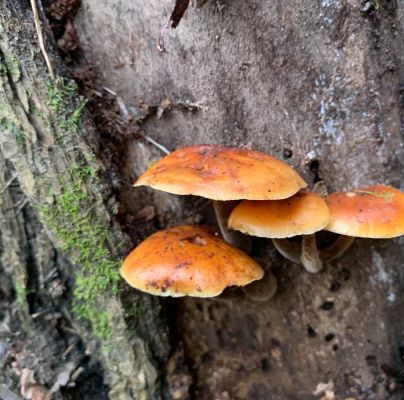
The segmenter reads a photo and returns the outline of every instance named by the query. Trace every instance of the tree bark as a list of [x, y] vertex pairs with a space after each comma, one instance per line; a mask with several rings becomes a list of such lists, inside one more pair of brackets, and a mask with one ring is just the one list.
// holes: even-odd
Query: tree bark
[[[78, 372], [74, 388], [63, 387], [54, 397], [60, 399], [159, 399], [162, 395], [162, 381], [159, 366], [164, 363], [169, 351], [167, 329], [158, 301], [151, 297], [126, 292], [115, 283], [120, 261], [133, 244], [114, 220], [118, 208], [107, 179], [105, 167], [93, 157], [98, 145], [96, 132], [73, 83], [66, 80], [51, 81], [39, 49], [29, 2], [6, 0], [0, 3], [0, 299], [1, 303], [0, 322], [1, 367], [0, 384], [6, 384], [14, 393], [18, 393], [18, 375], [24, 367], [34, 372], [36, 382], [50, 388], [63, 371]], [[61, 70], [60, 59], [53, 53], [51, 41], [47, 46], [56, 69]]]
[[[330, 192], [370, 184], [381, 183], [403, 188], [404, 152], [402, 130], [403, 36], [404, 6], [402, 1], [361, 2], [346, 0], [305, 2], [285, 1], [208, 1], [199, 9], [190, 8], [176, 30], [168, 33], [167, 54], [157, 54], [155, 46], [160, 28], [172, 10], [174, 2], [169, 0], [133, 1], [119, 1], [99, 7], [97, 0], [84, 0], [75, 22], [87, 62], [95, 63], [103, 75], [105, 84], [118, 95], [147, 134], [171, 150], [199, 143], [218, 143], [262, 150], [290, 163], [311, 183], [323, 179]], [[190, 299], [177, 300], [179, 334], [186, 344], [186, 355], [195, 369], [195, 398], [268, 399], [311, 399], [321, 397], [320, 384], [327, 383], [337, 398], [376, 399], [401, 398], [403, 319], [399, 312], [403, 306], [402, 238], [391, 240], [357, 240], [349, 252], [340, 259], [328, 264], [320, 274], [309, 275], [300, 267], [282, 259], [267, 242], [258, 241], [258, 255], [266, 255], [279, 281], [278, 295], [265, 305], [241, 298], [232, 303], [213, 302]], [[120, 166], [125, 180], [131, 182], [162, 154], [147, 142], [129, 139], [122, 148], [126, 164]], [[121, 202], [131, 205], [134, 213], [144, 206], [140, 197], [154, 200], [158, 210], [169, 224], [179, 223], [182, 208], [189, 206], [186, 200], [146, 191], [121, 195]], [[173, 103], [170, 110], [144, 118], [140, 104], [147, 104], [155, 110], [166, 97]]]

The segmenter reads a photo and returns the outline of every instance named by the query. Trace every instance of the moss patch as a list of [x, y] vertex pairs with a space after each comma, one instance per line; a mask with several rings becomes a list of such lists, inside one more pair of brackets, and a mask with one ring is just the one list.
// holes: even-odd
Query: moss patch
[[76, 284], [74, 292], [75, 301], [74, 310], [79, 317], [87, 319], [91, 321], [95, 334], [100, 338], [108, 338], [112, 332], [112, 318], [107, 311], [99, 309], [99, 300], [107, 293], [117, 293], [120, 279], [119, 272], [119, 262], [112, 260], [108, 245], [109, 230], [98, 220], [93, 210], [94, 202], [85, 190], [92, 180], [96, 179], [96, 170], [89, 166], [74, 166], [65, 171], [62, 192], [56, 199], [56, 205], [41, 207], [40, 210], [44, 221], [57, 235], [61, 243], [60, 248], [72, 255], [72, 259], [79, 267], [76, 276]]
[[11, 137], [19, 148], [23, 146], [27, 137], [27, 135], [21, 127], [19, 126], [13, 121], [2, 115], [1, 114], [3, 114], [0, 109], [0, 126], [3, 130], [4, 130], [5, 134]]
[[[75, 164], [67, 169], [60, 178], [61, 193], [55, 196], [55, 204], [40, 207], [41, 216], [45, 224], [54, 231], [60, 242], [60, 249], [70, 254], [73, 261], [78, 267], [74, 295], [74, 312], [80, 317], [90, 321], [96, 336], [102, 339], [111, 336], [113, 325], [113, 317], [107, 310], [100, 308], [101, 300], [108, 294], [117, 293], [120, 279], [119, 272], [119, 261], [113, 260], [108, 245], [109, 233], [108, 226], [100, 219], [95, 211], [96, 200], [86, 189], [97, 184], [97, 172], [93, 164], [94, 155], [88, 154], [82, 164]], [[62, 78], [49, 84], [47, 90], [48, 98], [46, 104], [51, 113], [47, 120], [55, 127], [58, 142], [61, 147], [70, 141], [69, 136], [77, 132], [81, 116], [87, 100], [77, 102], [77, 85]]]
[[54, 82], [52, 82], [48, 85], [47, 94], [48, 98], [46, 104], [53, 113], [54, 117], [51, 122], [63, 131], [72, 133], [76, 132], [82, 112], [87, 103], [87, 99], [84, 99], [79, 105], [79, 106], [71, 111], [72, 97], [77, 93], [77, 85], [62, 78]]

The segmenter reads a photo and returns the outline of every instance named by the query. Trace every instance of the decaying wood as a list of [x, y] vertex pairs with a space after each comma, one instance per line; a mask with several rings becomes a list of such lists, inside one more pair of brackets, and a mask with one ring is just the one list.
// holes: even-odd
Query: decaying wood
[[[365, 7], [359, 2], [344, 0], [309, 2], [252, 0], [208, 1], [181, 21], [180, 28], [171, 32], [170, 52], [159, 58], [152, 39], [158, 34], [160, 21], [172, 8], [172, 0], [151, 0], [145, 8], [140, 0], [133, 0], [129, 11], [124, 0], [117, 1], [100, 11], [97, 0], [85, 0], [74, 22], [88, 61], [101, 66], [105, 82], [126, 103], [134, 118], [142, 113], [138, 106], [142, 102], [157, 107], [163, 99], [169, 98], [174, 106], [160, 118], [150, 117], [142, 123], [142, 129], [171, 151], [187, 145], [213, 143], [247, 147], [267, 152], [290, 163], [311, 183], [323, 179], [331, 192], [367, 184], [384, 183], [403, 188], [404, 154], [402, 131], [402, 95], [404, 50], [402, 45], [404, 12], [403, 1], [377, 1], [377, 6]], [[402, 238], [388, 241], [358, 239], [343, 257], [327, 264], [321, 273], [312, 275], [278, 255], [269, 242], [257, 239], [254, 246], [256, 255], [266, 258], [278, 280], [278, 294], [268, 303], [255, 303], [241, 296], [237, 301], [224, 303], [188, 299], [175, 301], [180, 312], [179, 331], [195, 374], [195, 399], [309, 399], [334, 396], [338, 399], [392, 399], [401, 397], [403, 319], [399, 315], [403, 305]], [[120, 197], [136, 213], [153, 199], [161, 227], [180, 223], [181, 208], [190, 204], [185, 199], [144, 190], [134, 202], [133, 193]], [[125, 180], [133, 181], [161, 154], [146, 143], [128, 139], [122, 147], [127, 163], [121, 169]], [[175, 106], [181, 103], [197, 103], [202, 107], [192, 113]], [[112, 31], [102, 28], [119, 15], [120, 29]], [[211, 214], [204, 213], [202, 223], [212, 221]]]

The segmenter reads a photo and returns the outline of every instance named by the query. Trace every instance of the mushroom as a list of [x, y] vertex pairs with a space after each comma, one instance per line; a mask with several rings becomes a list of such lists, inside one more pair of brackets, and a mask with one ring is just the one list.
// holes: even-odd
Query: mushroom
[[[308, 272], [315, 273], [321, 270], [323, 265], [318, 253], [314, 233], [323, 229], [329, 222], [329, 211], [326, 203], [320, 196], [313, 192], [300, 192], [289, 198], [273, 201], [243, 201], [236, 206], [229, 218], [229, 227], [251, 235], [262, 237], [271, 238], [275, 246], [280, 253], [293, 262], [302, 263]], [[285, 238], [303, 235], [301, 247], [296, 243], [292, 243]]]
[[227, 218], [236, 203], [231, 201], [243, 199], [256, 200], [283, 199], [291, 196], [307, 185], [294, 169], [281, 161], [260, 152], [250, 150], [233, 148], [216, 145], [199, 145], [176, 150], [159, 161], [146, 171], [136, 182], [134, 186], [146, 185], [156, 189], [179, 195], [195, 195], [214, 200], [214, 207], [220, 229], [225, 240], [235, 245], [240, 244], [240, 234], [227, 230]]
[[326, 198], [327, 203], [330, 211], [330, 220], [325, 230], [342, 235], [337, 240], [335, 244], [321, 252], [325, 258], [332, 259], [342, 255], [349, 247], [352, 243], [355, 237], [374, 238], [393, 238], [404, 234], [404, 193], [392, 187], [380, 185], [364, 187], [347, 192], [339, 192], [333, 193]]
[[251, 247], [250, 241], [238, 232], [229, 230], [227, 226], [227, 220], [230, 213], [236, 204], [235, 200], [247, 199], [254, 200], [283, 199], [291, 196], [308, 185], [292, 167], [283, 162], [261, 152], [214, 145], [198, 145], [180, 149], [171, 153], [155, 164], [138, 179], [134, 186], [146, 185], [161, 190], [180, 195], [197, 195], [213, 200], [215, 213], [222, 236], [227, 242], [248, 252]]
[[218, 296], [228, 286], [242, 286], [262, 278], [264, 273], [259, 264], [243, 252], [220, 239], [212, 228], [189, 226], [178, 226], [173, 228], [157, 232], [146, 239], [127, 256], [120, 270], [122, 276], [130, 286], [154, 295], [180, 297], [180, 296], [211, 297]]

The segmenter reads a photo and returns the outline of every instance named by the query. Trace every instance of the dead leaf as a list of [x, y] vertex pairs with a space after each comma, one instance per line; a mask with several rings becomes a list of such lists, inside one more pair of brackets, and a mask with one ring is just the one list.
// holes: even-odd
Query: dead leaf
[[68, 16], [72, 17], [80, 6], [81, 4], [81, 0], [58, 0], [51, 5], [47, 11], [48, 15], [49, 15], [57, 20], [60, 20]]

